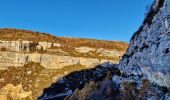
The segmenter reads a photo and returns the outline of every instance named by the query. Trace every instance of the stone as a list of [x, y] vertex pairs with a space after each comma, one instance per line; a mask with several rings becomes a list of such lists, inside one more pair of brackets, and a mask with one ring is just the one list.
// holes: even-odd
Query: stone
[[53, 47], [61, 47], [61, 44], [57, 43], [53, 43]]
[[[169, 24], [170, 16], [169, 18], [170, 13], [169, 10], [170, 4], [170, 0], [157, 0], [153, 7], [158, 12], [153, 16], [152, 20], [151, 18], [152, 22], [149, 26], [148, 23], [145, 23], [142, 28], [144, 28], [137, 33], [139, 34], [134, 34], [134, 35], [130, 42], [130, 45], [126, 53], [118, 66], [121, 70], [123, 72], [129, 75], [131, 74], [136, 75], [142, 75], [148, 79], [153, 83], [155, 83], [161, 86], [163, 86], [170, 87], [170, 35], [168, 35], [170, 23]], [[158, 3], [158, 2], [162, 2], [165, 4], [161, 7]], [[148, 17], [144, 18], [147, 19], [147, 18]]]
[[52, 47], [52, 43], [48, 42], [39, 42], [38, 44], [42, 46], [43, 48], [43, 50], [45, 50], [51, 47]]
[[113, 57], [117, 58], [121, 57], [122, 54], [123, 56], [124, 52], [122, 52], [115, 50], [107, 50], [103, 48], [99, 48], [101, 49], [97, 49], [97, 54], [98, 52], [100, 56]]
[[32, 74], [32, 71], [28, 71], [27, 73], [28, 75]]
[[75, 51], [79, 52], [80, 53], [86, 53], [97, 50], [95, 48], [87, 47], [75, 47]]

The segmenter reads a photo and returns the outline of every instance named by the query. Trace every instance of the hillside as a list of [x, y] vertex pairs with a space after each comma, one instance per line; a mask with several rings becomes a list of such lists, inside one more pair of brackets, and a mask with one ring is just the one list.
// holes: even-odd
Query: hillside
[[[50, 35], [46, 33], [34, 32], [26, 30], [12, 29], [0, 29], [0, 97], [6, 98], [19, 99], [24, 99], [28, 98], [37, 99], [43, 93], [43, 89], [49, 87], [52, 83], [56, 82], [59, 78], [63, 77], [73, 72], [88, 69], [94, 68], [99, 65], [105, 63], [118, 63], [122, 56], [125, 52], [129, 44], [123, 42], [107, 41], [91, 39], [71, 38], [59, 37]], [[16, 87], [17, 91], [13, 91]], [[9, 91], [5, 94], [4, 91]], [[18, 92], [22, 90], [22, 93]], [[13, 92], [16, 92], [14, 96]]]
[[77, 46], [85, 46], [97, 48], [99, 48], [114, 49], [112, 48], [119, 50], [123, 50], [124, 52], [128, 46], [128, 44], [124, 42], [112, 41], [97, 40], [93, 39], [76, 38], [72, 38], [60, 37], [54, 36], [47, 33], [35, 32], [27, 30], [13, 29], [7, 28], [3, 28], [5, 29], [0, 29], [0, 40], [8, 40], [13, 41], [21, 39], [24, 40], [36, 42], [41, 42], [41, 41], [57, 43], [68, 45], [76, 47]]

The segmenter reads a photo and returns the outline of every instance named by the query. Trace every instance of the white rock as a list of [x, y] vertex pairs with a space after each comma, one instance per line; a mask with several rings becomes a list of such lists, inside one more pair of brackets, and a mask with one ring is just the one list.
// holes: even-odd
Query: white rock
[[80, 53], [87, 53], [91, 51], [95, 51], [96, 49], [95, 48], [87, 47], [75, 47], [75, 50]]

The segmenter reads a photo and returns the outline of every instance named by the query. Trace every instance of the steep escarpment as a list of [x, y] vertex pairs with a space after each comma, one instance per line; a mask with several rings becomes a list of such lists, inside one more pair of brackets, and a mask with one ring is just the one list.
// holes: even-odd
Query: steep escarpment
[[[23, 91], [23, 96], [25, 92], [26, 93], [31, 93], [24, 98], [31, 98], [35, 99], [42, 94], [44, 88], [49, 87], [52, 83], [56, 82], [59, 78], [63, 77], [74, 71], [79, 71], [85, 69], [90, 69], [95, 67], [100, 64], [108, 62], [109, 63], [118, 63], [128, 46], [127, 43], [110, 41], [106, 41], [91, 39], [82, 39], [58, 37], [50, 35], [46, 33], [34, 32], [25, 30], [11, 29], [0, 29], [0, 96], [7, 98], [17, 98], [24, 99], [18, 91]], [[15, 94], [12, 92], [4, 93], [4, 88], [9, 86], [9, 91], [14, 88], [18, 87], [19, 85], [19, 89], [14, 96], [11, 94]]]
[[[130, 46], [127, 51], [120, 63], [119, 66], [124, 73], [131, 75], [129, 74], [138, 75], [142, 75], [151, 81], [151, 82], [156, 83], [162, 86], [170, 87], [170, 72], [169, 74], [170, 68], [170, 39], [170, 0], [156, 0], [150, 11], [145, 19], [144, 23], [140, 29], [133, 37], [130, 42]], [[147, 19], [148, 20], [150, 21], [148, 23]]]

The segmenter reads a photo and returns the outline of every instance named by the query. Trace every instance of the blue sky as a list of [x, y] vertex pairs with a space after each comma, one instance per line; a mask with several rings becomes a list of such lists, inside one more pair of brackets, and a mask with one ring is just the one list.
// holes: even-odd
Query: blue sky
[[88, 38], [93, 38], [105, 40], [109, 40], [124, 41], [129, 42], [130, 38], [133, 34], [136, 31], [143, 21], [146, 10], [146, 5], [152, 4], [153, 0], [1, 0], [0, 7], [0, 28], [17, 28], [50, 33], [57, 36], [75, 37]]

